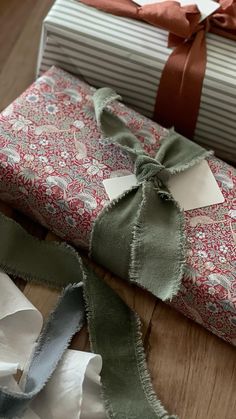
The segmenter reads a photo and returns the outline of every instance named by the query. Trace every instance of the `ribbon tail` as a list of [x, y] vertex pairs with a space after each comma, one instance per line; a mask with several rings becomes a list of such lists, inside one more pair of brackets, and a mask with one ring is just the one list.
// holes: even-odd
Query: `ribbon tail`
[[[153, 187], [152, 182], [146, 182], [148, 191], [142, 186], [133, 189], [125, 193], [107, 207], [98, 218], [94, 226], [90, 250], [92, 258], [120, 277], [127, 278], [132, 281], [164, 299], [175, 294], [182, 278], [182, 271], [183, 265], [178, 262], [180, 253], [182, 258], [184, 238], [178, 235], [179, 226], [183, 227], [180, 211], [171, 200], [162, 210], [156, 207], [153, 195], [157, 198], [157, 193], [154, 189], [149, 201], [149, 194]], [[121, 418], [150, 418], [175, 419], [165, 412], [152, 387], [147, 369], [136, 316], [106, 284], [90, 276], [85, 283], [85, 295], [88, 305], [88, 319], [92, 346], [94, 351], [102, 354], [104, 362], [102, 373], [102, 379], [104, 395], [108, 417], [115, 418], [114, 412], [119, 412]], [[168, 235], [165, 229], [158, 228], [158, 223], [160, 216], [168, 228]], [[160, 242], [163, 238], [163, 250], [160, 251]], [[163, 197], [157, 199], [159, 205]], [[168, 210], [171, 206], [171, 218]], [[175, 235], [171, 230], [174, 225]], [[158, 273], [162, 269], [163, 276]], [[176, 209], [174, 214], [172, 206]], [[174, 276], [174, 282], [170, 284]], [[176, 271], [178, 275], [176, 280]]]
[[[146, 289], [162, 300], [170, 299], [177, 293], [182, 279], [185, 262], [185, 247], [184, 218], [180, 209], [167, 190], [161, 191], [155, 188], [153, 181], [145, 181], [142, 185], [126, 192], [116, 200], [112, 201], [98, 217], [94, 226], [90, 252], [93, 260], [102, 265], [118, 276], [124, 279], [128, 277], [130, 281]], [[103, 246], [98, 245], [103, 242]]]
[[0, 268], [14, 276], [18, 276], [27, 281], [37, 282], [46, 284], [55, 288], [60, 288], [71, 283], [77, 283], [81, 280], [83, 281], [84, 274], [82, 266], [82, 262], [77, 253], [72, 247], [64, 243], [59, 244], [55, 242], [45, 242], [37, 239], [29, 234], [16, 222], [0, 213]]
[[133, 189], [126, 192], [115, 200], [112, 201], [100, 214], [97, 218], [94, 226], [90, 244], [90, 255], [93, 260], [121, 278], [127, 279], [131, 254], [132, 231], [136, 221], [137, 215], [137, 211], [140, 206], [142, 198], [142, 188], [136, 188]]
[[168, 191], [156, 189], [152, 181], [143, 182], [142, 189], [143, 197], [136, 222], [133, 229], [133, 235], [131, 247], [131, 259], [129, 275], [131, 281], [146, 289], [159, 298], [163, 300], [171, 299], [178, 292], [183, 276], [185, 265], [185, 248], [184, 217], [182, 212]]
[[157, 94], [154, 115], [154, 120], [167, 128], [174, 126], [175, 130], [188, 138], [192, 139], [193, 137], [197, 121], [201, 98], [202, 87], [203, 83], [206, 65], [206, 52], [205, 31], [201, 30], [195, 36], [194, 40], [183, 43], [175, 48], [168, 59], [163, 70]]
[[103, 362], [103, 366], [101, 376], [102, 380], [103, 396], [108, 417], [112, 419], [116, 418], [177, 419], [176, 416], [169, 415], [163, 407], [161, 403], [157, 398], [152, 386], [150, 376], [148, 372], [141, 338], [140, 327], [140, 322], [137, 316], [107, 284], [91, 273], [85, 283], [85, 296], [88, 306], [88, 319], [91, 344], [94, 352], [102, 354]]
[[96, 118], [98, 125], [101, 129], [105, 137], [109, 138], [116, 144], [117, 144], [126, 151], [135, 156], [137, 152], [143, 151], [142, 147], [140, 143], [134, 134], [129, 130], [124, 122], [118, 117], [106, 108], [110, 105], [117, 99], [121, 99], [121, 96], [117, 94], [114, 90], [110, 88], [105, 87], [97, 90], [93, 97], [94, 106]]
[[[175, 419], [175, 416], [169, 416], [154, 393], [146, 366], [137, 317], [111, 289], [97, 277], [90, 267], [85, 270], [79, 258], [71, 247], [37, 240], [26, 232], [15, 222], [0, 214], [0, 229], [1, 235], [0, 258], [0, 266], [4, 267], [6, 271], [21, 276], [27, 280], [32, 280], [35, 274], [38, 282], [60, 285], [74, 277], [77, 265], [77, 280], [82, 276], [84, 283], [92, 348], [100, 353], [103, 359], [102, 384], [107, 413], [109, 418], [121, 417], [155, 419]], [[4, 389], [0, 389], [0, 417], [12, 419], [22, 415], [30, 402], [42, 389], [50, 377], [72, 336], [82, 325], [84, 321], [84, 308], [82, 288], [79, 284], [67, 287], [56, 309], [49, 320], [40, 338], [28, 372], [25, 389], [23, 393], [10, 392]], [[63, 268], [60, 261], [65, 262], [67, 273]], [[50, 263], [50, 255], [53, 263], [57, 261], [56, 267]], [[37, 255], [37, 260], [46, 264], [35, 263]], [[48, 251], [48, 261], [44, 259]], [[138, 192], [135, 200], [140, 199]], [[101, 252], [105, 252], [104, 246]], [[134, 196], [137, 191], [133, 190]]]
[[63, 354], [68, 346], [73, 335], [81, 329], [85, 321], [85, 310], [83, 298], [83, 292], [81, 284], [79, 285], [69, 285], [65, 290], [59, 301], [58, 305], [50, 317], [42, 333], [41, 334], [28, 370], [25, 387], [24, 391], [13, 392], [0, 387], [0, 417], [8, 419], [21, 418], [30, 403], [41, 391], [51, 376]]
[[[57, 287], [64, 285], [68, 285], [62, 295], [56, 308], [50, 317], [38, 341], [27, 375], [25, 388], [23, 392], [12, 392], [0, 387], [0, 417], [9, 418], [21, 417], [28, 405], [40, 392], [52, 374], [72, 337], [81, 328], [85, 321], [85, 310], [83, 296], [82, 281], [86, 275], [79, 257], [73, 249], [67, 245], [41, 241], [28, 234], [22, 227], [12, 220], [0, 213], [0, 267], [9, 274], [17, 275], [28, 281], [34, 280]], [[67, 284], [74, 283], [74, 285]]]

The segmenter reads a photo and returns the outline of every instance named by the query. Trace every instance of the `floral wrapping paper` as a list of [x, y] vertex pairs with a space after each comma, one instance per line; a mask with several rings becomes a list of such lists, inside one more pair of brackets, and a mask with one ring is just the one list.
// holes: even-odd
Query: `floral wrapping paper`
[[[77, 247], [88, 248], [93, 225], [99, 213], [109, 201], [102, 183], [102, 179], [133, 173], [133, 164], [129, 156], [107, 139], [103, 139], [96, 122], [92, 99], [95, 89], [62, 70], [52, 67], [15, 101], [3, 111], [0, 117], [0, 198], [22, 211]], [[178, 294], [170, 304], [220, 337], [236, 346], [236, 253], [235, 249], [236, 235], [236, 169], [212, 156], [208, 161], [225, 199], [224, 203], [185, 212], [187, 244], [187, 269]], [[139, 139], [147, 153], [154, 157], [161, 141], [169, 131], [120, 103], [115, 102], [110, 108], [122, 118], [130, 129]]]

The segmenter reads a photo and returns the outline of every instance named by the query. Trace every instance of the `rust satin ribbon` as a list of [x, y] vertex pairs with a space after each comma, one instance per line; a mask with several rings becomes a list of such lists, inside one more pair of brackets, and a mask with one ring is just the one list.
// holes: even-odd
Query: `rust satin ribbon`
[[201, 23], [199, 23], [200, 13], [196, 5], [193, 5], [181, 7], [177, 1], [168, 1], [147, 5], [140, 7], [130, 0], [79, 0], [80, 2], [111, 14], [141, 20], [169, 31], [168, 47], [175, 47], [167, 61], [163, 70], [157, 94], [153, 119], [168, 128], [174, 126], [176, 131], [189, 138], [193, 138], [200, 105], [202, 86], [205, 73], [207, 57], [206, 44], [206, 40], [205, 36], [208, 31], [230, 39], [236, 40], [236, 0], [219, 0], [220, 8]]

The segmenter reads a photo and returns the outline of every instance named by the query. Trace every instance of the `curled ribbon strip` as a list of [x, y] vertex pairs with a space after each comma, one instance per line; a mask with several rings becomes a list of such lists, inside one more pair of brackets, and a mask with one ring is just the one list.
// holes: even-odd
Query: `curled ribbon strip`
[[[185, 237], [183, 212], [169, 191], [166, 184], [170, 176], [183, 171], [196, 164], [211, 154], [198, 145], [190, 141], [173, 131], [162, 143], [154, 159], [146, 154], [137, 138], [130, 132], [121, 119], [107, 110], [107, 106], [115, 99], [120, 98], [111, 88], [101, 88], [94, 94], [94, 102], [97, 121], [105, 137], [131, 155], [135, 164], [135, 171], [138, 181], [138, 186], [134, 187], [116, 200], [112, 201], [97, 218], [94, 227], [90, 252], [92, 258], [115, 274], [125, 279], [128, 275], [129, 279], [163, 300], [171, 298], [177, 293], [182, 278], [185, 265]], [[103, 246], [98, 245], [103, 242]]]
[[[107, 417], [112, 419], [119, 418], [176, 419], [176, 416], [169, 415], [155, 395], [147, 369], [140, 334], [140, 324], [137, 317], [116, 294], [112, 289], [99, 279], [89, 266], [85, 267], [78, 255], [73, 248], [63, 243], [59, 245], [57, 243], [40, 241], [26, 232], [17, 223], [0, 213], [0, 265], [6, 272], [20, 276], [28, 281], [36, 281], [55, 287], [63, 286], [72, 281], [78, 281], [82, 279], [84, 284], [84, 292], [87, 304], [87, 312], [91, 343], [93, 351], [102, 355], [103, 361], [103, 366], [101, 375], [104, 400]], [[55, 369], [73, 334], [81, 328], [84, 320], [84, 304], [81, 283], [67, 286], [55, 310], [52, 314], [40, 338], [31, 362], [26, 379], [25, 392], [14, 392], [0, 387], [0, 417], [6, 419], [21, 418], [29, 404], [41, 391]]]
[[53, 243], [41, 242], [30, 235], [15, 222], [0, 214], [0, 266], [7, 273], [19, 276], [27, 281], [35, 280], [39, 282], [58, 287], [67, 285], [54, 311], [51, 315], [41, 334], [30, 364], [25, 383], [25, 391], [14, 392], [0, 386], [0, 417], [5, 419], [20, 418], [24, 413], [30, 403], [41, 391], [51, 376], [74, 334], [81, 329], [85, 321], [85, 310], [82, 283], [85, 279], [85, 272], [82, 268], [82, 263], [76, 252], [70, 246]]
[[174, 51], [170, 55], [163, 70], [157, 94], [153, 119], [162, 125], [168, 128], [174, 126], [176, 131], [189, 138], [193, 138], [194, 132], [196, 126], [201, 97], [202, 86], [205, 73], [207, 59], [206, 42], [206, 33], [210, 32], [236, 41], [236, 0], [218, 0], [220, 8], [206, 19], [199, 23], [200, 19], [200, 13], [196, 5], [182, 6], [176, 1], [166, 1], [145, 5], [140, 7], [130, 0], [79, 0], [83, 3], [112, 14], [131, 18], [144, 21], [168, 31], [169, 32], [168, 47], [174, 47]]
[[16, 392], [0, 387], [0, 417], [5, 419], [12, 418], [19, 418], [23, 415], [29, 404], [41, 391], [52, 374], [66, 349], [72, 337], [82, 326], [84, 322], [84, 312], [82, 288], [81, 285], [68, 286], [65, 290], [55, 310], [48, 321], [37, 345], [30, 366], [27, 376], [26, 383], [24, 391], [20, 391]]

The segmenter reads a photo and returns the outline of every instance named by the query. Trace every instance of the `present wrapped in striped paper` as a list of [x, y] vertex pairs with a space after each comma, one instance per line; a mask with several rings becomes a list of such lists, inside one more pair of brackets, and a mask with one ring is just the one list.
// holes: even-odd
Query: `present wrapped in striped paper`
[[[76, 0], [57, 0], [43, 23], [42, 40], [39, 54], [38, 71], [42, 73], [52, 65], [57, 65], [66, 70], [77, 75], [96, 87], [109, 86], [113, 88], [122, 96], [125, 103], [151, 119], [155, 108], [156, 97], [161, 76], [166, 62], [172, 50], [167, 47], [168, 32], [140, 21], [112, 15], [85, 5]], [[215, 151], [218, 156], [236, 163], [236, 80], [235, 76], [236, 60], [236, 42], [208, 32], [207, 36], [207, 62], [205, 76], [203, 84], [200, 107], [194, 136], [194, 140], [200, 144]], [[190, 118], [186, 113], [186, 119]]]

